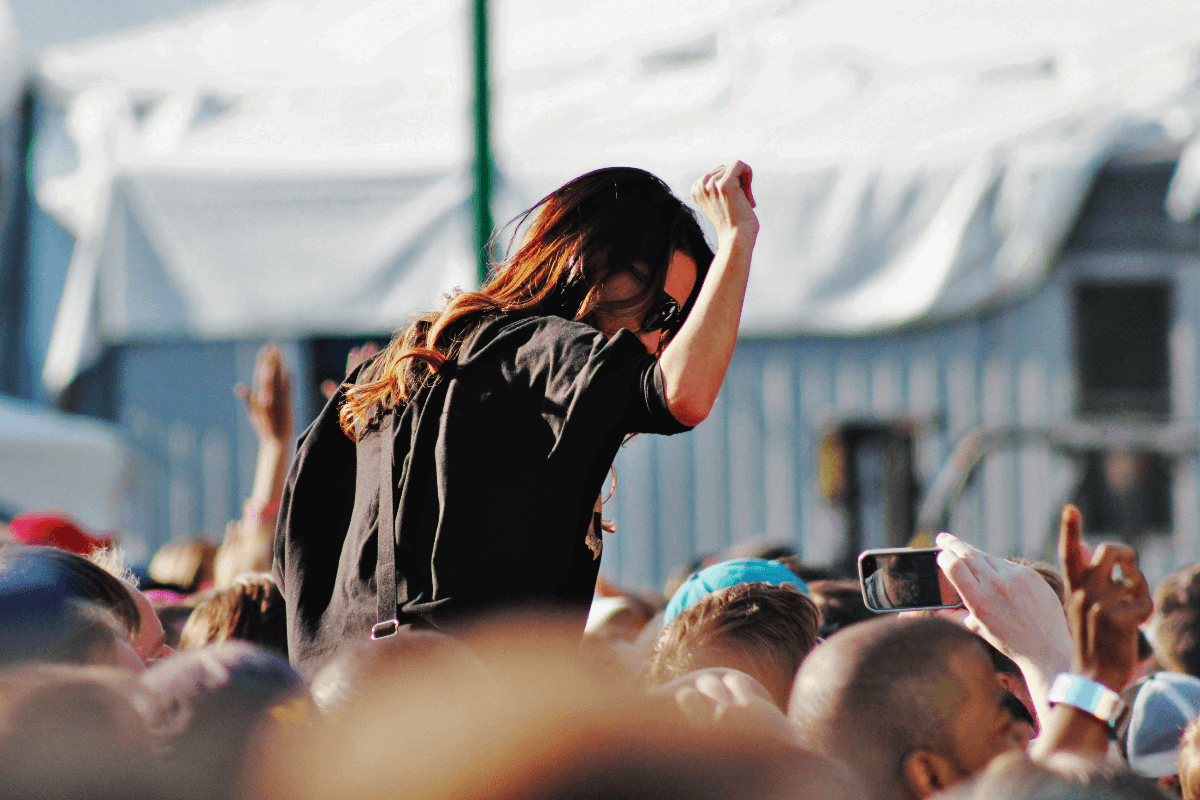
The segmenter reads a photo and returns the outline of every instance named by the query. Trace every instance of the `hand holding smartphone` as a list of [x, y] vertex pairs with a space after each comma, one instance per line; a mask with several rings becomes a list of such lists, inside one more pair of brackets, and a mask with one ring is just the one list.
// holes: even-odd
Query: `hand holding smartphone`
[[939, 568], [937, 560], [939, 548], [886, 548], [863, 551], [857, 559], [861, 589], [866, 606], [874, 612], [890, 612], [955, 608], [963, 607], [963, 603], [956, 590]]

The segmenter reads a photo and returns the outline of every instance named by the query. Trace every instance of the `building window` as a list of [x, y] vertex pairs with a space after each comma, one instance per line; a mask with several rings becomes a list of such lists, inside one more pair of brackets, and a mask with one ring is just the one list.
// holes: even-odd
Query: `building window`
[[1075, 330], [1078, 380], [1078, 410], [1081, 415], [1117, 415], [1156, 419], [1168, 417], [1170, 412], [1168, 331], [1170, 316], [1170, 286], [1164, 281], [1081, 283], [1075, 288]]

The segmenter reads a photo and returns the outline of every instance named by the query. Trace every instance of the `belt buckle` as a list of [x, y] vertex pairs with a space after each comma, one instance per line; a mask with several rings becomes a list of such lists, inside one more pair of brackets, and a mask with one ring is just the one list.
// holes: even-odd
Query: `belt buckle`
[[380, 640], [395, 635], [398, 631], [399, 623], [397, 618], [388, 620], [377, 623], [372, 627], [370, 639], [374, 640]]

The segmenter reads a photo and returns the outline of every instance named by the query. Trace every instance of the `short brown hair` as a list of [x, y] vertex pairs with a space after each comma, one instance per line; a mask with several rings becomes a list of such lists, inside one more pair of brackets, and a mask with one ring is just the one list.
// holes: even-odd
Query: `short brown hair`
[[1200, 677], [1200, 565], [1194, 565], [1169, 575], [1160, 582], [1153, 593], [1156, 612], [1159, 617], [1153, 633], [1153, 646], [1156, 659], [1165, 669]]
[[736, 585], [713, 592], [682, 612], [664, 628], [656, 642], [648, 664], [647, 683], [653, 689], [692, 671], [712, 667], [731, 667], [750, 674], [769, 691], [780, 708], [786, 711], [792, 681], [800, 664], [816, 644], [819, 616], [815, 603], [793, 586], [757, 582]]
[[818, 635], [825, 638], [850, 625], [876, 618], [875, 614], [866, 607], [858, 581], [840, 580], [822, 580], [808, 583], [809, 597], [815, 604], [820, 616], [820, 624]]
[[1180, 740], [1179, 747], [1179, 754], [1177, 767], [1181, 793], [1184, 800], [1200, 800], [1200, 717], [1189, 723]]
[[188, 649], [232, 639], [249, 642], [272, 649], [287, 656], [286, 627], [283, 597], [273, 578], [267, 573], [248, 573], [237, 578], [232, 586], [218, 591], [197, 605], [184, 625], [180, 637], [181, 648]]

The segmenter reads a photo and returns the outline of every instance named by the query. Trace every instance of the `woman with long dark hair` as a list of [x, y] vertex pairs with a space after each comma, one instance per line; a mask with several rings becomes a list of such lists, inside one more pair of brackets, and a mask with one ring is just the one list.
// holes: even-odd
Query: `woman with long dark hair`
[[[531, 603], [576, 610], [582, 625], [594, 588], [600, 557], [599, 494], [618, 447], [630, 433], [681, 433], [710, 413], [732, 356], [756, 232], [749, 166], [737, 162], [711, 170], [692, 186], [693, 198], [717, 229], [718, 252], [710, 250], [693, 213], [654, 175], [632, 168], [599, 169], [564, 184], [519, 218], [511, 251], [480, 290], [450, 296], [443, 308], [403, 328], [383, 352], [354, 371], [301, 439], [284, 494], [275, 546], [275, 569], [286, 600], [291, 658], [308, 673], [333, 656], [343, 644], [388, 635], [405, 626], [449, 628], [467, 618]], [[394, 546], [377, 548], [379, 527]]]

